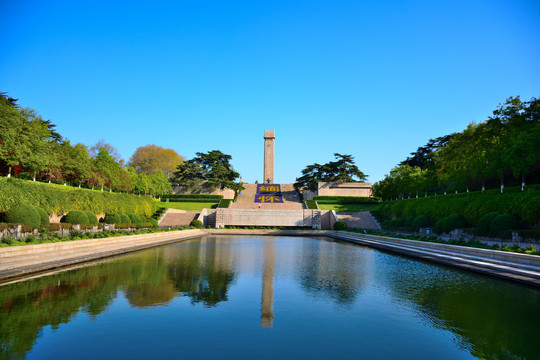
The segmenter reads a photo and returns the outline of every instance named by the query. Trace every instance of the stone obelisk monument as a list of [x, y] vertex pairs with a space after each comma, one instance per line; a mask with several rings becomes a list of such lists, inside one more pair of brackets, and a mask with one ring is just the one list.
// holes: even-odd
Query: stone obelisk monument
[[264, 137], [264, 172], [263, 183], [269, 183], [274, 184], [274, 150], [275, 130], [265, 130]]

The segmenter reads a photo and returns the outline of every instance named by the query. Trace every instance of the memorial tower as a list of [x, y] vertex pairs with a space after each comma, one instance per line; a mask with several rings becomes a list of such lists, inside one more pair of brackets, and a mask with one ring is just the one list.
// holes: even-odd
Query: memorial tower
[[263, 183], [269, 183], [274, 184], [274, 150], [275, 130], [265, 130], [264, 137], [264, 172]]

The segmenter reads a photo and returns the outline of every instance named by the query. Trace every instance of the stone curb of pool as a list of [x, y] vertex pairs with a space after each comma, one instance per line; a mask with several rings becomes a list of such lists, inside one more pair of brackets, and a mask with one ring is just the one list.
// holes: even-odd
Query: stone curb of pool
[[540, 257], [538, 256], [483, 249], [394, 238], [372, 235], [326, 230], [286, 230], [198, 229], [176, 231], [161, 233], [143, 234], [111, 238], [82, 240], [45, 244], [0, 248], [0, 282], [5, 282], [15, 278], [107, 257], [123, 254], [129, 252], [208, 235], [266, 235], [328, 237], [338, 240], [367, 246], [383, 250], [499, 277], [540, 287]]

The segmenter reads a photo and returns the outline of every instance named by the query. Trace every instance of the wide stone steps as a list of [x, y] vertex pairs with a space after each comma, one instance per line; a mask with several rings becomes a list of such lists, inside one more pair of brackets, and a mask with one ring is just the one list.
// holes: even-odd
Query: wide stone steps
[[159, 224], [160, 227], [164, 227], [171, 226], [176, 227], [185, 226], [189, 226], [192, 220], [196, 219], [200, 212], [194, 211], [186, 211], [184, 212], [168, 212]]
[[332, 237], [360, 244], [404, 254], [451, 265], [474, 271], [488, 272], [495, 276], [504, 277], [533, 284], [540, 285], [540, 257], [536, 256], [516, 253], [511, 253], [452, 245], [423, 242], [417, 245], [414, 240], [392, 239], [383, 237], [339, 232], [331, 234]]
[[339, 220], [343, 221], [347, 224], [348, 228], [354, 228], [365, 229], [378, 230], [380, 229], [379, 225], [375, 222], [371, 215], [368, 211], [363, 212], [347, 213], [337, 213]]

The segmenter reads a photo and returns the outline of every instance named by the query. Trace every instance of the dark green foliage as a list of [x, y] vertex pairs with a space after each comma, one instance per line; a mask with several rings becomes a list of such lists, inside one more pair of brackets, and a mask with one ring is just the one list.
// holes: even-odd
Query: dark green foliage
[[412, 227], [412, 224], [416, 217], [413, 215], [410, 216], [405, 219], [405, 224], [403, 224], [407, 227]]
[[169, 201], [173, 201], [183, 199], [207, 199], [212, 199], [219, 200], [223, 199], [224, 195], [204, 194], [170, 194], [162, 197], [162, 201], [166, 201], [166, 199], [169, 199]]
[[441, 218], [443, 219], [439, 219], [435, 224], [433, 230], [436, 234], [442, 234], [444, 231], [444, 222], [445, 218]]
[[518, 221], [514, 215], [508, 214], [500, 214], [492, 221], [490, 229], [490, 234], [493, 236], [498, 236], [502, 231], [507, 230], [515, 229], [518, 225]]
[[357, 204], [378, 203], [381, 199], [374, 197], [367, 197], [345, 196], [322, 196], [316, 195], [318, 196], [314, 196], [313, 200], [315, 200], [319, 203], [324, 204]]
[[443, 219], [443, 231], [444, 233], [448, 233], [453, 230], [456, 229], [461, 229], [466, 227], [467, 223], [466, 219], [462, 216], [458, 214], [453, 214]]
[[477, 223], [482, 216], [491, 212], [508, 213], [512, 214], [525, 223], [534, 224], [540, 224], [540, 190], [529, 188], [528, 190], [517, 192], [506, 192], [503, 194], [495, 192], [482, 192], [453, 194], [444, 195], [384, 202], [380, 207], [379, 212], [388, 218], [397, 217], [405, 217], [413, 215], [426, 215], [434, 220], [438, 220], [452, 214], [460, 214], [470, 223]]
[[204, 228], [204, 226], [202, 222], [198, 220], [193, 220], [190, 222], [190, 226], [193, 227], [200, 229]]
[[400, 218], [396, 219], [396, 223], [395, 221], [396, 226], [400, 226], [401, 227], [405, 226], [406, 219], [404, 218]]
[[34, 206], [25, 204], [21, 204], [12, 208], [7, 212], [5, 216], [6, 222], [11, 223], [18, 223], [28, 225], [35, 229], [39, 228], [41, 223], [41, 217], [39, 213]]
[[112, 212], [108, 212], [110, 213], [106, 213], [104, 219], [104, 223], [109, 224], [120, 224], [121, 222], [121, 218], [119, 214]]
[[50, 224], [49, 217], [46, 211], [41, 208], [36, 206], [35, 208], [38, 212], [40, 216], [40, 228], [48, 229], [48, 228]]
[[224, 199], [222, 200], [221, 200], [218, 206], [218, 208], [229, 208], [232, 201], [231, 199]]
[[152, 215], [152, 218], [158, 220], [161, 216], [166, 210], [166, 208], [160, 207], [159, 207], [157, 211]]
[[411, 225], [413, 229], [417, 231], [418, 229], [422, 228], [426, 228], [430, 227], [432, 223], [430, 218], [428, 216], [424, 215], [420, 215], [415, 218], [414, 219]]
[[64, 221], [62, 221], [66, 223], [77, 224], [86, 225], [90, 223], [88, 217], [84, 211], [76, 210], [72, 210], [66, 215]]
[[151, 224], [152, 227], [158, 227], [158, 221], [155, 219], [151, 217], [147, 217], [146, 220], [146, 222]]
[[89, 211], [85, 211], [85, 213], [87, 216], [89, 221], [89, 225], [96, 226], [98, 225], [98, 221], [97, 216], [93, 213]]
[[138, 215], [134, 213], [128, 213], [127, 215], [131, 221], [131, 224], [139, 227], [142, 226], [143, 223], [143, 219]]
[[211, 202], [218, 202], [222, 199], [209, 198], [211, 199], [203, 198], [187, 198], [183, 199], [176, 199], [168, 201], [170, 202], [191, 202], [189, 203], [204, 202], [206, 203]]
[[482, 216], [479, 220], [477, 224], [475, 233], [478, 235], [483, 236], [489, 236], [490, 234], [491, 225], [493, 221], [500, 213], [498, 212], [492, 212]]
[[131, 220], [130, 217], [126, 214], [121, 213], [120, 216], [120, 223], [123, 224], [127, 224], [126, 228], [127, 226], [128, 228], [131, 224]]
[[48, 213], [60, 213], [67, 212], [73, 209], [83, 209], [98, 214], [109, 212], [122, 212], [126, 213], [132, 211], [150, 216], [157, 208], [156, 202], [147, 196], [139, 196], [130, 194], [102, 192], [65, 186], [23, 180], [12, 178], [0, 177], [0, 212], [5, 212], [16, 205], [23, 204], [27, 204], [41, 207]]
[[347, 229], [347, 224], [343, 221], [340, 220], [335, 222], [333, 227], [335, 231], [336, 230], [342, 230]]
[[315, 200], [307, 200], [306, 202], [308, 209], [318, 209], [318, 208], [317, 204]]

